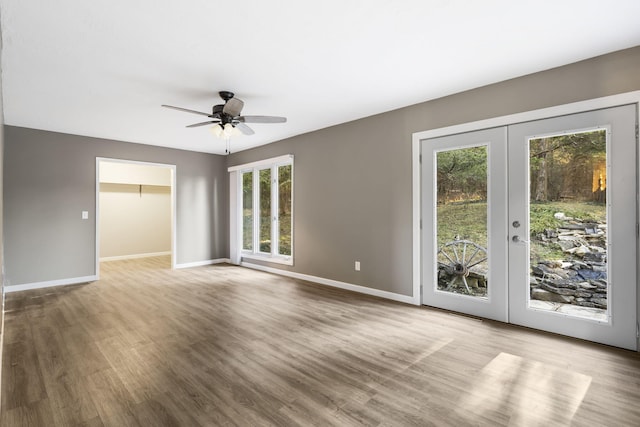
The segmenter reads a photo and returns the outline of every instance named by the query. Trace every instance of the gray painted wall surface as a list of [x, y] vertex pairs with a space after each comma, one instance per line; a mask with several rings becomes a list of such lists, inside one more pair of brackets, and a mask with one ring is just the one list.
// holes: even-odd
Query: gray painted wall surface
[[[214, 155], [51, 132], [9, 126], [5, 126], [4, 209], [6, 282], [7, 286], [95, 275], [96, 157], [103, 157], [177, 165], [177, 264], [228, 258], [228, 178], [224, 157]], [[82, 210], [89, 210], [89, 220], [81, 220]]]
[[[266, 264], [273, 267], [407, 295], [412, 295], [412, 211], [411, 154], [412, 134], [416, 132], [596, 98], [640, 89], [640, 46], [562, 67], [495, 84], [299, 136], [257, 148], [233, 154], [228, 158], [228, 167], [290, 153], [295, 156], [294, 199], [294, 267]], [[362, 271], [354, 271], [355, 260], [361, 261]], [[244, 260], [251, 263], [265, 264], [254, 260]]]
[[[3, 106], [2, 83], [2, 71], [0, 67], [0, 337], [3, 331], [4, 313], [4, 257], [3, 212], [3, 184], [4, 150], [4, 119]], [[0, 58], [2, 55], [2, 41], [0, 36]], [[1, 348], [0, 349], [0, 362], [2, 361]], [[0, 342], [2, 342], [1, 337]]]
[[[95, 243], [95, 157], [107, 157], [177, 165], [178, 264], [228, 257], [228, 188], [226, 167], [290, 153], [295, 155], [294, 266], [269, 265], [275, 267], [406, 295], [412, 293], [411, 212], [411, 136], [415, 132], [636, 90], [640, 89], [640, 46], [574, 64], [503, 82], [303, 135], [225, 157], [72, 135], [6, 126], [4, 185], [5, 262], [8, 284], [13, 285], [94, 275]], [[79, 219], [82, 209], [91, 212], [89, 221]], [[355, 260], [362, 262], [362, 272], [353, 271]]]

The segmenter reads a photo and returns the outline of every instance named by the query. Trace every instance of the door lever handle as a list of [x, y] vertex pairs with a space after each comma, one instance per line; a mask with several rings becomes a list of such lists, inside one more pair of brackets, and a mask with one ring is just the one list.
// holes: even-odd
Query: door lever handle
[[529, 240], [525, 240], [520, 238], [520, 236], [516, 235], [514, 235], [511, 240], [515, 243], [519, 243], [528, 244], [531, 242]]

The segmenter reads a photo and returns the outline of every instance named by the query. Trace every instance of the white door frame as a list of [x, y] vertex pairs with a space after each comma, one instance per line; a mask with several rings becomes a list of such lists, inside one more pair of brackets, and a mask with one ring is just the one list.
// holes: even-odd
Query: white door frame
[[[413, 133], [412, 140], [412, 259], [413, 266], [412, 277], [413, 290], [412, 301], [414, 305], [420, 305], [422, 300], [422, 285], [421, 281], [422, 273], [421, 263], [422, 258], [421, 225], [421, 181], [420, 144], [422, 140], [432, 138], [502, 126], [506, 126], [529, 121], [550, 118], [558, 116], [630, 104], [640, 105], [640, 91], [631, 92], [535, 110], [483, 120], [456, 125]], [[640, 319], [640, 283], [635, 283], [638, 289], [636, 305], [637, 319]], [[640, 154], [637, 155], [636, 164], [640, 164]], [[638, 186], [640, 189], [640, 180], [636, 172]], [[640, 124], [640, 116], [637, 120]]]
[[95, 276], [99, 281], [100, 269], [99, 271], [100, 261], [100, 201], [100, 162], [116, 163], [133, 164], [148, 166], [167, 168], [171, 170], [171, 269], [176, 269], [177, 251], [176, 200], [177, 200], [176, 169], [176, 165], [159, 163], [100, 157], [96, 157], [96, 199], [95, 222], [95, 240], [96, 244], [95, 251]]

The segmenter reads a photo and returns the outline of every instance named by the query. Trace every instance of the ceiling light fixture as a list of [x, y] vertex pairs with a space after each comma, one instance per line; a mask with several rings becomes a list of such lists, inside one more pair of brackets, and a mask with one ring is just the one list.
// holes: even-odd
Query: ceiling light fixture
[[226, 123], [224, 124], [220, 123], [215, 125], [211, 129], [211, 131], [216, 137], [225, 139], [226, 146], [225, 153], [227, 154], [231, 154], [230, 149], [230, 138], [233, 136], [237, 136], [243, 134], [231, 123]]
[[233, 124], [229, 123], [224, 124], [220, 123], [212, 127], [211, 130], [214, 135], [219, 138], [224, 138], [241, 135], [241, 133]]

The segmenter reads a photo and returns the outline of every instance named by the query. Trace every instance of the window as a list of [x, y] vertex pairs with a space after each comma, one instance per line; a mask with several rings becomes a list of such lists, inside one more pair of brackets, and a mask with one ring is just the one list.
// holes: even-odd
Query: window
[[239, 227], [242, 257], [264, 259], [274, 262], [292, 264], [292, 200], [293, 178], [293, 156], [285, 156], [277, 158], [231, 168], [239, 173], [239, 200], [241, 213], [237, 218], [241, 219], [241, 227]]
[[242, 250], [253, 250], [253, 176], [252, 172], [242, 173], [242, 209], [243, 229], [242, 236], [243, 236], [242, 243], [243, 241]]

